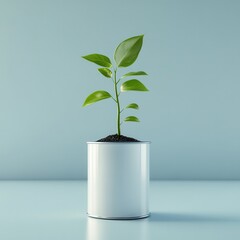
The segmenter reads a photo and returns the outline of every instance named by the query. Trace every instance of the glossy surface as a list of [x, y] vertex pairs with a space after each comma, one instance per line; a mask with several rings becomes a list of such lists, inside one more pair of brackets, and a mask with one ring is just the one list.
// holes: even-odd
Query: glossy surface
[[88, 143], [88, 213], [90, 216], [109, 219], [124, 218], [137, 218], [149, 215], [148, 199], [149, 183], [149, 143], [144, 143], [140, 142], [130, 143], [117, 142], [111, 143], [96, 143]]
[[121, 221], [111, 220], [101, 220], [87, 217], [86, 212], [87, 203], [86, 205], [87, 183], [83, 181], [18, 181], [20, 182], [11, 181], [7, 182], [3, 181], [0, 184], [0, 240], [40, 240], [44, 239], [59, 240], [120, 240], [124, 239], [153, 240], [157, 239], [172, 240], [193, 240], [214, 240], [239, 239], [240, 233], [240, 182], [209, 182], [205, 181], [201, 182], [177, 182], [173, 181], [165, 182], [150, 182], [150, 201], [151, 217], [140, 220]]

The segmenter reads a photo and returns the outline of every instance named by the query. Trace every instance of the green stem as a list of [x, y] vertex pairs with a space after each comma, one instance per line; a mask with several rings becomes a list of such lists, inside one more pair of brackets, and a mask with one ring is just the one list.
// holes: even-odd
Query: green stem
[[117, 87], [117, 76], [116, 78], [117, 74], [117, 69], [115, 69], [114, 72], [114, 87], [116, 100], [117, 108], [117, 133], [119, 137], [121, 135], [120, 120], [120, 116], [121, 112], [120, 108], [119, 95]]

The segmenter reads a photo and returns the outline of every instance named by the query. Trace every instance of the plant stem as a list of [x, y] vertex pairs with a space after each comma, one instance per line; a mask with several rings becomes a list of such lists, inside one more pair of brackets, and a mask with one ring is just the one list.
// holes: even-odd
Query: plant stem
[[117, 87], [117, 69], [114, 69], [114, 87], [116, 100], [117, 108], [117, 133], [119, 137], [121, 135], [120, 120], [120, 116], [121, 112], [120, 108], [119, 95]]

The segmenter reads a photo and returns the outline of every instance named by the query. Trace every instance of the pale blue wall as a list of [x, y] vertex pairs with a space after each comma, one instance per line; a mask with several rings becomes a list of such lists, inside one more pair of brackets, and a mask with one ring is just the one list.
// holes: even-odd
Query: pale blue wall
[[123, 1], [99, 0], [0, 0], [0, 7], [0, 179], [72, 179], [85, 178], [87, 166], [86, 157], [86, 141], [100, 138], [115, 132], [115, 111], [113, 103], [109, 100], [84, 109], [80, 107], [87, 94], [100, 88], [111, 89], [111, 83], [101, 77], [95, 70], [95, 66], [81, 59], [81, 55], [96, 52], [111, 55], [117, 44], [126, 38], [139, 34], [145, 34], [144, 45], [138, 61], [129, 70], [146, 70], [149, 74], [148, 79], [144, 80], [151, 93], [125, 94], [126, 99], [135, 99], [141, 106], [138, 117], [143, 121], [139, 124], [125, 124], [123, 130], [124, 134], [144, 140], [151, 140], [151, 178], [172, 179], [240, 179], [240, 46], [240, 1], [228, 0], [207, 0], [203, 1], [177, 0], [160, 1], [154, 0], [129, 0]]

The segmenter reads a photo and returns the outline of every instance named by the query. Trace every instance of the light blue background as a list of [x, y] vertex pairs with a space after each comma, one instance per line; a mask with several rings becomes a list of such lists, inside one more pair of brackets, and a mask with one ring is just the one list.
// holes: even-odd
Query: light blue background
[[202, 1], [178, 0], [159, 1], [155, 0], [130, 0], [124, 1], [102, 0], [40, 0], [0, 0], [0, 179], [84, 179], [87, 173], [86, 141], [95, 140], [115, 132], [115, 105], [109, 100], [84, 108], [80, 108], [87, 95], [97, 89], [112, 89], [111, 82], [100, 76], [95, 65], [83, 60], [79, 56], [97, 52], [111, 56], [118, 43], [126, 38], [140, 34], [145, 34], [144, 45], [138, 60], [129, 70], [143, 70], [149, 73], [149, 78], [142, 79], [151, 91], [147, 93], [124, 93], [122, 101], [126, 103], [135, 100], [141, 107], [138, 115], [141, 120], [140, 124], [124, 124], [123, 134], [145, 140], [151, 140], [151, 177], [161, 179], [240, 179], [240, 114], [239, 110], [240, 98], [240, 33], [239, 29], [240, 17], [240, 1], [206, 0]]

